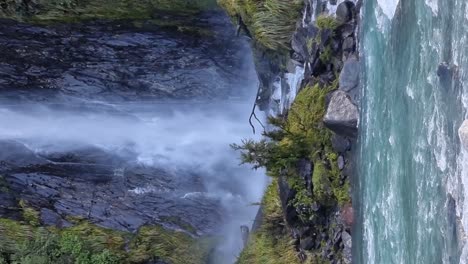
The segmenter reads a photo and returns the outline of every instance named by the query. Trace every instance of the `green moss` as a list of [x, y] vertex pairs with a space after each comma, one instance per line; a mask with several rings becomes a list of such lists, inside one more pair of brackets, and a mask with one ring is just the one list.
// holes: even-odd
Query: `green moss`
[[315, 163], [312, 179], [314, 200], [315, 198], [319, 203], [323, 205], [330, 206], [334, 205], [333, 192], [332, 194], [329, 172], [321, 162], [320, 160]]
[[12, 263], [45, 263], [52, 264], [71, 263], [94, 264], [131, 263], [143, 263], [153, 260], [160, 260], [174, 264], [204, 263], [210, 250], [214, 244], [213, 240], [209, 238], [194, 238], [184, 233], [165, 229], [159, 226], [144, 226], [135, 234], [106, 229], [84, 221], [72, 227], [64, 229], [37, 227], [7, 219], [0, 219], [0, 255], [16, 261]]

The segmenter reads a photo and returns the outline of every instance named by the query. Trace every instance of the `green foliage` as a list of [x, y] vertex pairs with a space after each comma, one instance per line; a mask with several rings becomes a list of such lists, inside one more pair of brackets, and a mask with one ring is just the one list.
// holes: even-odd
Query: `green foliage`
[[333, 194], [331, 189], [330, 176], [329, 171], [326, 169], [324, 164], [319, 161], [313, 165], [315, 165], [312, 178], [312, 182], [314, 187], [313, 192], [314, 197], [320, 204], [329, 206], [333, 204], [334, 201], [332, 196]]
[[19, 202], [19, 206], [22, 208], [23, 212], [23, 217], [25, 221], [31, 225], [36, 226], [38, 226], [40, 223], [39, 216], [39, 212], [37, 211], [33, 208], [29, 206], [28, 205], [24, 200], [20, 200]]
[[175, 264], [204, 263], [209, 251], [213, 245], [213, 240], [206, 238], [196, 239], [182, 232], [171, 231], [158, 226], [149, 226], [143, 227], [135, 234], [126, 233], [99, 227], [83, 221], [72, 227], [61, 230], [51, 228], [35, 227], [12, 220], [0, 219], [0, 263], [8, 258], [14, 264], [101, 264], [134, 263], [144, 263], [156, 259]]
[[301, 9], [304, 1], [299, 0], [290, 0], [286, 1], [282, 0], [218, 0], [219, 4], [232, 16], [241, 16], [244, 22], [255, 37], [255, 39], [265, 47], [272, 50], [281, 51], [286, 51], [290, 49], [291, 34], [295, 31], [296, 23], [301, 15]]
[[339, 25], [338, 21], [334, 18], [334, 17], [323, 14], [321, 15], [319, 15], [316, 20], [316, 25], [319, 29], [323, 30], [325, 29], [329, 29], [333, 31], [336, 30]]
[[141, 0], [137, 1], [129, 0], [95, 0], [91, 1], [69, 0], [32, 0], [28, 1], [22, 0], [16, 1], [7, 1], [3, 8], [0, 8], [0, 17], [6, 17], [26, 19], [31, 19], [36, 22], [49, 22], [53, 21], [68, 22], [72, 22], [89, 19], [151, 19], [158, 12], [173, 13], [183, 15], [192, 15], [202, 11], [216, 8], [216, 0]]
[[[336, 88], [336, 83], [326, 87], [315, 86], [304, 88], [297, 96], [286, 118], [270, 118], [268, 123], [277, 128], [264, 134], [268, 138], [258, 141], [246, 140], [240, 145], [232, 144], [233, 148], [241, 151], [241, 162], [253, 164], [253, 168], [265, 167], [269, 175], [275, 177], [282, 175], [287, 177], [290, 185], [296, 190], [297, 194], [292, 202], [296, 208], [309, 206], [316, 202], [320, 205], [326, 207], [345, 204], [350, 200], [348, 192], [349, 184], [343, 184], [340, 178], [340, 173], [337, 163], [337, 154], [333, 152], [331, 145], [331, 132], [325, 128], [322, 121], [325, 113], [325, 102], [327, 94]], [[312, 190], [308, 190], [306, 184], [298, 175], [297, 164], [300, 159], [307, 159], [312, 161], [314, 165], [312, 180]]]
[[333, 56], [332, 50], [330, 45], [327, 45], [324, 50], [321, 51], [319, 57], [322, 63], [326, 64], [330, 62]]
[[150, 259], [160, 259], [173, 264], [193, 264], [206, 263], [209, 250], [213, 247], [214, 243], [213, 239], [207, 238], [197, 240], [182, 232], [169, 231], [159, 226], [146, 226], [141, 228], [136, 236], [130, 244], [130, 253], [128, 260], [131, 263], [142, 263]]
[[251, 238], [248, 244], [239, 257], [236, 264], [282, 264], [286, 263], [291, 264], [299, 264], [301, 263], [297, 256], [297, 253], [285, 227], [282, 213], [281, 204], [279, 197], [277, 180], [273, 180], [272, 184], [267, 189], [262, 202], [265, 217], [259, 229], [251, 234]]

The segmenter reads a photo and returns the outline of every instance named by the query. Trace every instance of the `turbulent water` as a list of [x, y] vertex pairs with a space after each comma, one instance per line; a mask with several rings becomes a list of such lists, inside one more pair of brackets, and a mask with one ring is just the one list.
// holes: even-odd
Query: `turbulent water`
[[[468, 231], [468, 201], [464, 197], [468, 188], [468, 160], [460, 145], [457, 132], [462, 121], [467, 118], [468, 102], [468, 2], [464, 0], [428, 0], [396, 1], [364, 0], [361, 34], [361, 51], [363, 70], [361, 129], [357, 186], [355, 198], [359, 213], [359, 223], [354, 232], [354, 253], [355, 263], [385, 264], [390, 263], [409, 263], [414, 264], [467, 263], [468, 257], [463, 248], [465, 239], [463, 228]], [[438, 66], [444, 62], [451, 70], [438, 74]]]

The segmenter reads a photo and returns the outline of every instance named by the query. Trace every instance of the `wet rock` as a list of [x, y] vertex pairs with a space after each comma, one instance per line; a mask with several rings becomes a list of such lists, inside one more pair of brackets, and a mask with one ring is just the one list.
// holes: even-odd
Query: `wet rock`
[[299, 174], [299, 176], [303, 179], [306, 186], [307, 190], [312, 190], [312, 162], [307, 159], [302, 159], [298, 161], [297, 167]]
[[347, 37], [343, 42], [342, 46], [342, 50], [345, 52], [353, 52], [355, 49], [355, 42], [353, 37]]
[[304, 249], [305, 250], [309, 250], [313, 249], [315, 245], [315, 241], [312, 238], [308, 237], [304, 239], [301, 239], [300, 244], [300, 248]]
[[292, 223], [297, 219], [297, 212], [295, 208], [291, 205], [290, 201], [295, 198], [296, 192], [296, 191], [290, 187], [285, 177], [279, 177], [278, 183], [280, 199], [282, 204], [283, 212], [287, 223], [291, 224]]
[[305, 62], [309, 57], [307, 43], [307, 30], [303, 28], [299, 28], [299, 29], [295, 31], [294, 35], [293, 35], [291, 44], [292, 48], [296, 53], [297, 54], [297, 58], [296, 59], [301, 62]]
[[71, 226], [71, 224], [67, 221], [63, 219], [62, 218], [62, 217], [55, 212], [47, 208], [42, 208], [40, 211], [40, 218], [42, 223], [47, 226], [54, 226], [62, 228]]
[[458, 131], [459, 137], [461, 141], [462, 145], [465, 149], [466, 150], [468, 150], [468, 120], [465, 120], [462, 124]]
[[347, 230], [351, 230], [350, 229], [354, 223], [354, 210], [351, 204], [346, 204], [340, 211], [340, 215], [343, 222]]
[[354, 23], [350, 22], [349, 22], [342, 25], [338, 28], [341, 39], [346, 39], [346, 38], [354, 35], [356, 27]]
[[354, 105], [351, 99], [344, 91], [338, 90], [333, 93], [332, 97], [323, 121], [326, 126], [337, 134], [343, 136], [352, 138], [356, 138], [357, 134], [359, 113], [356, 105]]
[[339, 153], [343, 153], [350, 150], [351, 149], [351, 145], [350, 141], [346, 138], [342, 136], [335, 134], [332, 137], [332, 146], [335, 151]]
[[342, 232], [341, 239], [342, 237], [343, 245], [344, 245], [343, 252], [343, 263], [346, 264], [351, 264], [352, 262], [352, 239], [351, 235], [348, 232], [344, 231], [346, 232]]
[[360, 65], [358, 61], [355, 57], [351, 57], [345, 62], [342, 70], [339, 77], [339, 88], [344, 91], [348, 92], [354, 89], [359, 85]]
[[[221, 13], [208, 13], [190, 25], [203, 31], [207, 31], [217, 37], [207, 37], [200, 41], [200, 35], [179, 32], [175, 34], [171, 30], [148, 24], [137, 27], [130, 23], [97, 21], [77, 24], [58, 24], [42, 27], [19, 23], [0, 23], [0, 46], [4, 47], [3, 55], [0, 59], [0, 87], [3, 96], [14, 88], [12, 97], [27, 97], [33, 100], [38, 100], [36, 93], [48, 93], [45, 99], [63, 95], [95, 100], [112, 101], [144, 99], [203, 98], [223, 98], [227, 95], [235, 96], [233, 86], [244, 87], [238, 83], [251, 78], [243, 74], [244, 56], [239, 55], [248, 51], [248, 44], [240, 38], [233, 38], [234, 30], [228, 30], [230, 21]], [[21, 94], [17, 92], [28, 89], [28, 93]]]
[[345, 23], [349, 21], [353, 18], [353, 10], [355, 5], [353, 2], [349, 1], [344, 1], [338, 5], [336, 12], [336, 16], [337, 20], [341, 23]]
[[[170, 223], [165, 224], [164, 218], [173, 217], [187, 220], [188, 224], [195, 229], [197, 234], [206, 234], [215, 232], [222, 218], [220, 201], [203, 195], [204, 188], [193, 176], [181, 177], [175, 177], [173, 173], [160, 169], [133, 164], [132, 160], [112, 165], [114, 160], [120, 160], [115, 154], [101, 150], [95, 150], [93, 155], [83, 150], [43, 155], [39, 155], [20, 144], [13, 144], [0, 141], [0, 145], [11, 146], [12, 154], [23, 153], [21, 162], [11, 163], [7, 166], [0, 166], [0, 175], [5, 175], [1, 183], [9, 192], [0, 192], [0, 217], [7, 217], [15, 219], [19, 210], [13, 210], [18, 200], [22, 199], [35, 208], [39, 208], [41, 213], [41, 220], [47, 225], [62, 227], [68, 225], [63, 219], [67, 216], [81, 217], [101, 226], [118, 230], [134, 232], [142, 225], [151, 224], [160, 224], [170, 226]], [[47, 156], [54, 158], [53, 162], [43, 158], [37, 158]], [[191, 193], [195, 195], [190, 196], [186, 195]], [[0, 164], [6, 163], [0, 160]]]
[[45, 159], [40, 157], [21, 143], [13, 140], [0, 140], [0, 161], [2, 161], [0, 167], [11, 166], [39, 165], [47, 163]]

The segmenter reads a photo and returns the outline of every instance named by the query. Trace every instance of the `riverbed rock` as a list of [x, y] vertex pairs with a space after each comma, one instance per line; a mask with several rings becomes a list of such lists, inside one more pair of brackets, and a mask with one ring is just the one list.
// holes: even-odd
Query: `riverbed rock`
[[462, 146], [466, 149], [464, 150], [468, 150], [468, 120], [465, 120], [462, 124], [458, 131], [460, 140], [461, 140]]
[[348, 232], [344, 231], [341, 236], [343, 243], [344, 246], [343, 251], [343, 263], [346, 264], [351, 264], [352, 262], [352, 238], [350, 234]]
[[357, 138], [358, 126], [359, 113], [357, 107], [352, 101], [348, 94], [340, 90], [338, 90], [333, 93], [324, 118], [323, 121], [326, 127], [327, 127], [339, 135], [346, 136], [352, 138]]
[[337, 20], [341, 23], [345, 23], [349, 21], [353, 18], [353, 9], [355, 5], [353, 2], [349, 1], [344, 1], [338, 5], [336, 12], [336, 16]]
[[359, 83], [360, 67], [359, 61], [354, 57], [351, 57], [345, 61], [344, 65], [339, 77], [339, 88], [344, 91], [348, 92], [358, 87]]

